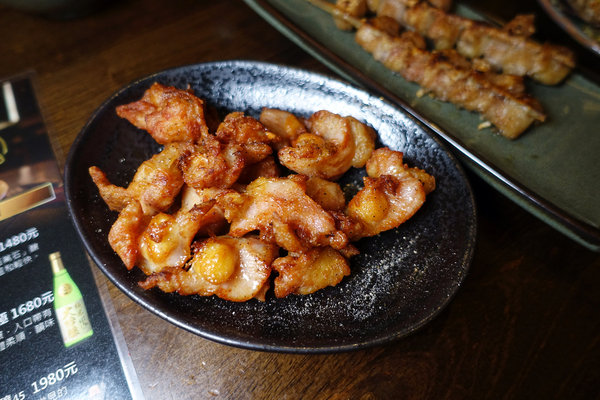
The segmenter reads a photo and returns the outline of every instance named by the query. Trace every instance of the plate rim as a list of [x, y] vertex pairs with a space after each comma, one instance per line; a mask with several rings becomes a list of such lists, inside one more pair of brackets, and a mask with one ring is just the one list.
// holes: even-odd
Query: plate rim
[[83, 228], [76, 216], [73, 195], [75, 189], [71, 186], [73, 171], [72, 164], [78, 149], [84, 139], [85, 133], [97, 118], [113, 100], [131, 88], [162, 74], [197, 67], [211, 68], [224, 66], [235, 67], [249, 66], [289, 71], [296, 75], [300, 74], [325, 81], [332, 85], [340, 85], [345, 89], [373, 98], [374, 95], [359, 87], [327, 75], [292, 66], [249, 60], [223, 60], [190, 64], [169, 68], [140, 77], [121, 87], [98, 106], [90, 116], [71, 145], [65, 162], [64, 177], [65, 195], [69, 216], [79, 237], [90, 257], [111, 283], [133, 301], [151, 313], [180, 328], [208, 340], [225, 345], [250, 350], [281, 353], [310, 354], [325, 354], [345, 352], [369, 348], [389, 343], [416, 332], [436, 318], [452, 301], [463, 285], [474, 257], [477, 238], [477, 223], [478, 215], [474, 193], [463, 166], [442, 141], [431, 133], [429, 129], [407, 112], [384, 99], [376, 99], [403, 114], [423, 130], [423, 134], [432, 139], [449, 160], [460, 176], [468, 194], [470, 218], [468, 222], [468, 236], [465, 242], [465, 250], [458, 267], [460, 274], [450, 295], [424, 319], [401, 330], [375, 339], [366, 339], [350, 344], [315, 346], [290, 346], [270, 343], [251, 342], [217, 334], [193, 326], [158, 308], [128, 287], [128, 283], [119, 279], [108, 271], [106, 266], [84, 234]]
[[[562, 10], [558, 10], [552, 3], [552, 0], [537, 0], [538, 2], [546, 13], [553, 21], [557, 25], [570, 36], [580, 44], [600, 57], [600, 44], [589, 37], [585, 34], [569, 16], [564, 14]], [[585, 21], [581, 20], [581, 24], [587, 24]]]

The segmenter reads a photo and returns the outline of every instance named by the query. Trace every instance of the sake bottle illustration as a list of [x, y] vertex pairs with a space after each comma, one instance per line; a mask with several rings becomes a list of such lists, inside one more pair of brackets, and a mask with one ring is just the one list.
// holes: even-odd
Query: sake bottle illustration
[[80, 290], [70, 276], [63, 263], [60, 252], [55, 252], [49, 255], [53, 276], [54, 307], [65, 347], [73, 345], [91, 336], [93, 332]]

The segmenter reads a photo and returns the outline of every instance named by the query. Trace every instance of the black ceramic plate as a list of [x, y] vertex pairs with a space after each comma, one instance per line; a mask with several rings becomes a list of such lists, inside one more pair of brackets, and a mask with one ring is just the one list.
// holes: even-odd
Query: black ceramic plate
[[[431, 137], [420, 124], [403, 112], [380, 99], [346, 84], [323, 76], [296, 69], [254, 62], [231, 61], [186, 66], [158, 73], [135, 82], [116, 93], [97, 110], [78, 136], [69, 153], [65, 174], [65, 187], [69, 210], [86, 248], [100, 268], [114, 284], [142, 306], [176, 325], [208, 339], [234, 346], [258, 350], [312, 353], [351, 350], [384, 343], [413, 332], [437, 315], [457, 291], [467, 272], [474, 248], [476, 224], [475, 208], [471, 190], [461, 168], [439, 141]], [[139, 164], [157, 151], [158, 147], [149, 136], [116, 115], [115, 106], [139, 99], [153, 81], [182, 88], [190, 85], [196, 94], [223, 113], [240, 109], [256, 118], [263, 107], [277, 107], [305, 116], [319, 109], [327, 109], [340, 114], [354, 116], [371, 125], [379, 132], [381, 144], [404, 152], [406, 162], [424, 168], [436, 177], [438, 186], [415, 216], [399, 228], [356, 243], [361, 253], [350, 261], [352, 273], [337, 286], [327, 288], [311, 295], [277, 299], [269, 292], [266, 302], [250, 301], [243, 303], [228, 302], [214, 297], [184, 296], [162, 293], [156, 289], [145, 291], [136, 285], [144, 276], [136, 269], [128, 272], [107, 243], [107, 233], [118, 215], [107, 209], [87, 173], [89, 165], [98, 165], [113, 183], [126, 186]], [[346, 184], [361, 185], [361, 171], [352, 171], [343, 178]]]

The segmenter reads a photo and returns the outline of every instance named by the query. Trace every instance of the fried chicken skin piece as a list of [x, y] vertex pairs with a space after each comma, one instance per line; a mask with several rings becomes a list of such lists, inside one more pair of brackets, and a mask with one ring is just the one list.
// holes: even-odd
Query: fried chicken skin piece
[[204, 222], [204, 217], [215, 203], [207, 202], [193, 207], [189, 210], [181, 209], [173, 215], [163, 213], [159, 213], [151, 217], [144, 213], [140, 204], [134, 200], [129, 203], [121, 212], [109, 231], [108, 242], [129, 270], [137, 265], [147, 275], [161, 270], [166, 267], [181, 266], [190, 256], [189, 247], [193, 238]]
[[100, 196], [112, 211], [122, 211], [134, 198], [133, 194], [128, 191], [127, 188], [117, 186], [111, 183], [104, 172], [96, 166], [91, 166], [88, 171], [99, 192]]
[[194, 243], [194, 253], [189, 269], [177, 268], [167, 269], [160, 273], [149, 276], [145, 281], [139, 283], [142, 288], [147, 289], [156, 287], [165, 292], [176, 292], [182, 295], [191, 295], [195, 294], [203, 296], [215, 295], [229, 301], [241, 302], [256, 298], [264, 301], [265, 287], [268, 287], [268, 279], [270, 275], [272, 262], [278, 255], [278, 249], [275, 245], [263, 242], [254, 237], [238, 238], [221, 236]]
[[434, 177], [423, 170], [416, 167], [410, 167], [403, 162], [403, 153], [401, 152], [392, 150], [386, 147], [383, 147], [376, 150], [366, 165], [366, 171], [369, 177], [377, 178], [383, 175], [388, 175], [400, 177], [407, 173], [420, 180], [427, 195], [434, 190], [436, 185]]
[[317, 203], [306, 194], [306, 185], [307, 177], [299, 174], [283, 178], [259, 178], [249, 184], [243, 194], [232, 191], [219, 197], [216, 202], [224, 209], [227, 220], [231, 223], [229, 236], [240, 237], [252, 231], [260, 231], [261, 239], [270, 242], [275, 243], [289, 251], [299, 251], [316, 246], [330, 246], [339, 250], [347, 246], [348, 238], [343, 232], [337, 229], [334, 218]]
[[139, 202], [134, 200], [130, 202], [123, 208], [108, 234], [108, 242], [123, 262], [128, 270], [133, 269], [137, 263], [139, 258], [139, 239], [145, 229], [150, 221], [151, 216], [145, 215]]
[[282, 148], [278, 153], [281, 164], [293, 171], [308, 176], [317, 176], [325, 179], [334, 180], [338, 178], [351, 168], [356, 146], [348, 119], [325, 110], [315, 112], [306, 122], [310, 133], [303, 133], [293, 140], [291, 146]]
[[[215, 203], [213, 207], [204, 215], [202, 224], [196, 235], [198, 236], [205, 237], [225, 234], [229, 228], [229, 224], [225, 218], [223, 210]], [[181, 198], [181, 209], [186, 210], [190, 210], [202, 204], [216, 199], [221, 194], [225, 192], [225, 189], [220, 189], [215, 187], [202, 189], [195, 189], [189, 186], [184, 185]]]
[[269, 156], [266, 158], [256, 163], [245, 166], [240, 175], [236, 183], [243, 184], [249, 184], [254, 180], [260, 177], [281, 177], [281, 168], [273, 156]]
[[244, 152], [241, 146], [235, 143], [222, 143], [213, 136], [206, 136], [201, 141], [196, 144], [189, 144], [179, 161], [178, 165], [181, 169], [184, 182], [188, 185], [196, 189], [201, 189], [213, 187], [224, 188], [228, 188], [236, 182], [240, 175], [246, 163]]
[[195, 96], [191, 89], [183, 90], [168, 86], [155, 82], [144, 94], [142, 98], [138, 101], [118, 106], [116, 110], [119, 116], [126, 119], [138, 128], [145, 130], [160, 144], [165, 144], [173, 142], [193, 142], [209, 134], [204, 113], [204, 101]]
[[287, 256], [278, 258], [273, 262], [272, 266], [273, 270], [277, 271], [278, 275], [274, 280], [274, 293], [277, 298], [282, 298], [292, 293], [296, 294], [305, 295], [313, 293], [328, 286], [334, 286], [340, 283], [344, 277], [350, 275], [350, 268], [346, 259], [340, 252], [330, 247], [315, 247], [304, 252], [298, 253], [291, 253]]
[[223, 121], [219, 126], [215, 135], [221, 141], [225, 143], [234, 143], [240, 146], [243, 151], [244, 158], [247, 164], [252, 164], [261, 161], [272, 154], [271, 142], [272, 143], [278, 140], [277, 135], [269, 131], [266, 127], [253, 117], [247, 116], [240, 112], [232, 112], [225, 117]]
[[273, 148], [277, 150], [277, 151], [284, 147], [290, 146], [293, 140], [303, 133], [308, 133], [307, 128], [302, 120], [290, 112], [278, 109], [268, 108], [264, 108], [261, 112], [259, 119], [261, 123], [278, 136], [278, 140], [273, 144]]
[[139, 237], [138, 244], [139, 249], [137, 266], [147, 275], [159, 272], [168, 267], [178, 268], [183, 266], [191, 256], [190, 247], [195, 236], [202, 226], [213, 222], [204, 218], [214, 205], [214, 200], [194, 206], [188, 210], [181, 208], [174, 214], [159, 213], [152, 218]]
[[173, 204], [175, 198], [179, 193], [184, 182], [182, 173], [179, 167], [179, 161], [188, 145], [183, 143], [172, 143], [165, 146], [163, 150], [141, 164], [128, 187], [124, 188], [111, 184], [102, 170], [95, 166], [89, 167], [89, 173], [97, 187], [101, 196], [112, 211], [120, 211], [133, 199], [139, 201], [144, 213], [151, 216], [158, 212], [165, 211]]
[[413, 216], [425, 201], [425, 195], [422, 185], [419, 180], [409, 175], [399, 178], [387, 175], [378, 178], [364, 177], [364, 186], [348, 204], [346, 214], [361, 224], [362, 230], [353, 232], [352, 240], [357, 240], [363, 237], [369, 237], [397, 227]]
[[[310, 133], [306, 125], [313, 125], [311, 120], [305, 122], [303, 120], [291, 113], [283, 110], [265, 108], [261, 113], [260, 121], [272, 131], [280, 138], [275, 147], [278, 150], [284, 147], [290, 147], [295, 140], [302, 134]], [[376, 133], [374, 129], [350, 116], [343, 117], [349, 125], [350, 132], [354, 142], [354, 155], [352, 159], [351, 166], [358, 168], [363, 167], [371, 153], [375, 147]], [[317, 115], [313, 118], [325, 118], [325, 115]]]
[[403, 163], [402, 153], [385, 148], [380, 148], [375, 151], [367, 163], [366, 169], [369, 176], [364, 178], [364, 187], [351, 199], [346, 208], [345, 214], [360, 224], [360, 229], [353, 228], [348, 234], [352, 240], [358, 240], [359, 238], [373, 236], [381, 232], [392, 229], [397, 227], [413, 216], [421, 207], [425, 201], [426, 191], [421, 179], [425, 181], [429, 191], [436, 187], [433, 178], [421, 170], [412, 170]]
[[307, 195], [317, 202], [324, 209], [328, 211], [340, 211], [345, 208], [346, 202], [343, 191], [338, 183], [330, 181], [317, 177], [310, 177], [306, 183], [306, 191]]
[[352, 166], [356, 168], [363, 168], [375, 148], [377, 135], [373, 128], [361, 122], [355, 118], [347, 115], [345, 118], [348, 122], [350, 126], [350, 129], [354, 142], [355, 151], [352, 160]]

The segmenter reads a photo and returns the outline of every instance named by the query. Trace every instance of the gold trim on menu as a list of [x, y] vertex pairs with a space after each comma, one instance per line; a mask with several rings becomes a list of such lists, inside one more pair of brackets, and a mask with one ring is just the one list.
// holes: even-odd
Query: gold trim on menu
[[18, 195], [7, 199], [0, 202], [0, 221], [34, 208], [53, 200], [56, 198], [52, 183], [47, 182]]

